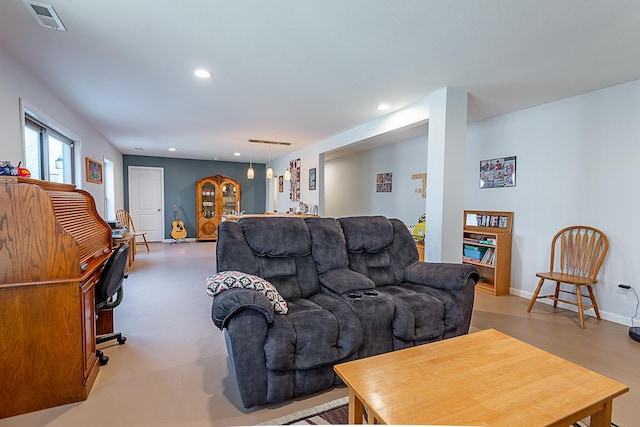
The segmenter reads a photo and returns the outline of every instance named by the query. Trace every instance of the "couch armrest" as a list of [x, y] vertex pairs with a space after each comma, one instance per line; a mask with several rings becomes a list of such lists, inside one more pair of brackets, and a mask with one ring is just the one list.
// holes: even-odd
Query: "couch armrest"
[[341, 294], [350, 291], [375, 288], [374, 282], [370, 279], [362, 274], [347, 268], [339, 268], [328, 271], [319, 275], [319, 281], [322, 286], [337, 294]]
[[480, 277], [477, 269], [472, 265], [466, 264], [444, 263], [437, 263], [417, 262], [406, 267], [404, 271], [404, 281], [446, 290], [460, 290], [467, 284], [467, 280], [470, 279], [477, 284]]
[[246, 309], [251, 309], [259, 312], [264, 315], [267, 323], [273, 322], [274, 310], [271, 303], [264, 294], [254, 290], [241, 288], [234, 288], [222, 292], [214, 297], [212, 305], [212, 319], [214, 324], [221, 330], [225, 328], [232, 317], [239, 312]]

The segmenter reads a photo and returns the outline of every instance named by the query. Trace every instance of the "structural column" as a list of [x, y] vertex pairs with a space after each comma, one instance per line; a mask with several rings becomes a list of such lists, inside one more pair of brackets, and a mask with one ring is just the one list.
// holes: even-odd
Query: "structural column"
[[427, 176], [425, 260], [435, 262], [461, 262], [461, 254], [464, 201], [464, 174], [467, 115], [467, 91], [446, 87], [431, 94], [429, 101], [429, 120], [428, 143]]

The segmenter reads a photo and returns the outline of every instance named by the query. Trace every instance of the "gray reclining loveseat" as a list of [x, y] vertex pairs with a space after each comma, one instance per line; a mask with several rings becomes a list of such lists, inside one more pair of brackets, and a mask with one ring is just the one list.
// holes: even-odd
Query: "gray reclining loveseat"
[[[243, 404], [247, 408], [265, 403], [278, 402], [319, 391], [340, 383], [333, 370], [335, 364], [468, 333], [474, 298], [474, 287], [479, 278], [477, 270], [470, 265], [419, 262], [415, 243], [405, 225], [400, 221], [379, 216], [338, 218], [274, 217], [246, 217], [237, 222], [224, 222], [219, 225], [216, 257], [218, 272], [234, 272], [235, 283], [213, 297], [212, 318], [215, 325], [225, 332], [228, 354], [234, 370]], [[255, 288], [256, 276], [269, 282]]]

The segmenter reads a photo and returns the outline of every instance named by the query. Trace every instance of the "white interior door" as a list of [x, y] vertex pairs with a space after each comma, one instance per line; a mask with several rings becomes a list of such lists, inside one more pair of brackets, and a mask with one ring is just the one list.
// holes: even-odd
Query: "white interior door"
[[128, 184], [129, 192], [129, 211], [135, 226], [137, 232], [146, 232], [147, 240], [153, 242], [162, 241], [164, 237], [164, 215], [163, 211], [164, 201], [164, 196], [163, 191], [164, 185], [164, 168], [152, 167], [128, 166], [128, 172], [129, 180]]

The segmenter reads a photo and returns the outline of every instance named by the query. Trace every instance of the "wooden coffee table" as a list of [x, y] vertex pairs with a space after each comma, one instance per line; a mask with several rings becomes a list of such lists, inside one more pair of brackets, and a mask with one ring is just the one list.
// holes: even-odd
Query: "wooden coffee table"
[[567, 426], [591, 415], [591, 427], [610, 427], [613, 399], [629, 390], [626, 385], [572, 363], [494, 330], [484, 331], [336, 365], [334, 369], [349, 388], [349, 424], [361, 424], [365, 407], [369, 423], [428, 425], [504, 426]]

